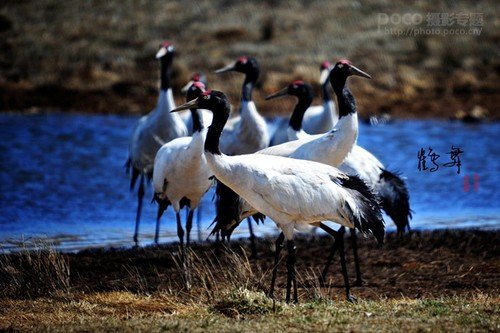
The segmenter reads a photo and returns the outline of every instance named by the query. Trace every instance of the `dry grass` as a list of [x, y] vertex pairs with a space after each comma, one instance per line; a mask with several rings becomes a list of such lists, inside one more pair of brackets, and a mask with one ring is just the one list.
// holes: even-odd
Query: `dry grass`
[[452, 332], [473, 331], [498, 331], [500, 323], [499, 295], [487, 295], [479, 293], [471, 297], [444, 297], [433, 299], [378, 299], [351, 304], [344, 302], [321, 300], [311, 301], [297, 305], [287, 305], [280, 302], [273, 303], [262, 294], [240, 288], [226, 293], [215, 304], [198, 301], [186, 302], [165, 294], [138, 295], [127, 292], [115, 292], [72, 295], [62, 298], [41, 298], [34, 301], [5, 299], [0, 301], [0, 329], [33, 330], [45, 330], [66, 332], [75, 331], [173, 331], [203, 332], [208, 331], [227, 332], [281, 331], [285, 328], [289, 332], [363, 331], [393, 332], [444, 331]]
[[[215, 76], [211, 71], [243, 54], [255, 56], [262, 62], [262, 76], [254, 96], [263, 114], [282, 113], [290, 108], [287, 102], [268, 103], [262, 100], [265, 95], [287, 84], [290, 80], [300, 78], [313, 82], [319, 94], [317, 82], [318, 66], [322, 60], [346, 57], [374, 76], [373, 81], [353, 80], [353, 89], [358, 97], [361, 115], [389, 111], [401, 116], [449, 116], [460, 110], [469, 111], [476, 105], [483, 107], [494, 117], [498, 117], [499, 90], [498, 61], [493, 55], [499, 52], [495, 13], [499, 7], [498, 1], [489, 0], [467, 3], [437, 1], [409, 3], [405, 1], [380, 2], [369, 0], [355, 2], [309, 1], [200, 1], [188, 6], [183, 1], [41, 1], [4, 1], [0, 7], [0, 46], [4, 51], [0, 57], [0, 109], [15, 109], [39, 106], [102, 112], [146, 112], [156, 103], [157, 65], [153, 56], [160, 41], [167, 38], [174, 42], [178, 51], [173, 78], [174, 91], [181, 100], [180, 89], [193, 71], [204, 70], [212, 87], [227, 92], [234, 101], [238, 100], [241, 75]], [[378, 13], [419, 13], [425, 16], [429, 12], [452, 13], [484, 13], [484, 25], [480, 36], [467, 35], [446, 37], [437, 35], [395, 36], [378, 29]]]
[[70, 271], [68, 259], [66, 256], [56, 251], [52, 246], [42, 243], [36, 243], [34, 248], [24, 249], [18, 253], [10, 255], [0, 254], [0, 295], [21, 298], [33, 298], [69, 292], [70, 284]]
[[243, 240], [228, 248], [214, 250], [210, 244], [194, 245], [189, 254], [191, 270], [191, 289], [186, 289], [183, 271], [178, 262], [179, 248], [175, 245], [137, 249], [107, 250], [91, 250], [73, 254], [61, 254], [49, 247], [30, 252], [1, 255], [2, 293], [0, 299], [0, 330], [47, 331], [194, 331], [246, 332], [284, 330], [293, 332], [312, 331], [382, 331], [387, 332], [412, 331], [498, 331], [500, 327], [500, 303], [498, 279], [499, 232], [459, 231], [438, 231], [430, 233], [415, 233], [412, 239], [401, 241], [389, 234], [385, 249], [379, 249], [369, 240], [360, 240], [360, 252], [366, 285], [351, 290], [359, 299], [357, 304], [345, 303], [340, 275], [334, 272], [326, 288], [319, 287], [317, 274], [323, 263], [325, 251], [332, 243], [328, 237], [297, 239], [300, 305], [283, 304], [284, 281], [283, 266], [279, 272], [275, 302], [266, 296], [273, 259], [272, 253], [273, 239], [259, 240], [260, 260], [249, 261], [243, 248], [248, 245]]

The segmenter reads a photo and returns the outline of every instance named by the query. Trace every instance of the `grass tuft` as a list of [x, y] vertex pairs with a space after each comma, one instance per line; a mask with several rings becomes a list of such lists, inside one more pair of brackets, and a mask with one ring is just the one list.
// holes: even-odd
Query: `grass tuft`
[[280, 305], [269, 298], [262, 292], [257, 292], [242, 288], [238, 288], [229, 293], [214, 305], [211, 309], [228, 317], [234, 318], [243, 315], [263, 315], [278, 311], [279, 312], [282, 308]]
[[43, 243], [36, 243], [33, 249], [23, 249], [20, 253], [7, 255], [5, 254], [0, 255], [0, 294], [6, 297], [31, 298], [69, 292], [70, 286], [70, 270], [68, 260], [66, 256], [56, 251], [53, 246]]

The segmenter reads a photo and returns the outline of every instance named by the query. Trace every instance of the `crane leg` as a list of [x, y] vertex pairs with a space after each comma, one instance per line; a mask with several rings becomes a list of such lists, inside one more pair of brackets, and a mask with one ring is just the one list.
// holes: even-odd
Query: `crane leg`
[[177, 234], [179, 239], [181, 250], [181, 258], [184, 263], [184, 231], [182, 227], [180, 214], [178, 211], [176, 214], [177, 230]]
[[293, 283], [294, 289], [294, 297], [293, 302], [296, 303], [298, 302], [297, 292], [296, 279], [296, 272], [295, 268], [296, 258], [296, 251], [295, 246], [293, 240], [287, 240], [287, 249], [288, 253], [287, 262], [287, 280], [286, 299], [286, 303], [289, 303], [291, 298], [291, 288]]
[[250, 217], [248, 217], [247, 220], [249, 229], [250, 237], [251, 254], [250, 258], [253, 259], [257, 259], [258, 257], [257, 251], [255, 243], [255, 236], [253, 230], [252, 222]]
[[191, 279], [189, 267], [189, 255], [190, 237], [190, 233], [192, 228], [192, 224], [194, 211], [190, 209], [188, 215], [186, 223], [186, 249], [185, 254], [186, 284], [187, 289], [190, 289], [191, 283]]
[[347, 301], [352, 302], [352, 303], [356, 302], [356, 298], [350, 294], [350, 289], [348, 276], [347, 271], [345, 255], [344, 236], [345, 232], [345, 228], [341, 227], [337, 236], [337, 238], [338, 239], [334, 240], [339, 242], [339, 251], [342, 270], [345, 285], [346, 297]]
[[131, 158], [129, 157], [125, 163], [124, 165], [125, 171], [127, 175], [130, 173], [131, 165]]
[[360, 268], [360, 263], [358, 253], [357, 241], [357, 237], [356, 232], [354, 228], [351, 228], [350, 231], [352, 244], [354, 259], [356, 275], [356, 280], [354, 283], [355, 286], [361, 286], [364, 282], [362, 278], [362, 274]]
[[338, 244], [337, 247], [339, 251], [341, 266], [345, 285], [346, 297], [347, 301], [352, 302], [356, 302], [356, 298], [350, 294], [350, 288], [345, 257], [345, 250], [344, 241], [345, 227], [343, 226], [337, 231], [334, 230], [321, 222], [319, 227], [334, 237], [336, 243]]
[[133, 239], [135, 243], [136, 246], [138, 246], [138, 235], [139, 229], [140, 219], [142, 208], [142, 204], [145, 191], [144, 190], [144, 176], [142, 173], [140, 176], [138, 191], [138, 203], [136, 215], [135, 228]]
[[202, 204], [200, 203], [198, 207], [197, 214], [197, 228], [198, 242], [201, 243], [202, 241], [201, 221], [202, 219]]
[[284, 233], [280, 233], [280, 234], [276, 241], [275, 257], [274, 268], [273, 266], [271, 285], [269, 293], [269, 298], [274, 298], [273, 293], [274, 293], [274, 289], [278, 266], [280, 254], [282, 250], [283, 246], [284, 238]]
[[160, 219], [162, 214], [161, 210], [161, 206], [159, 203], [158, 208], [156, 222], [155, 234], [154, 241], [154, 242], [157, 246], [159, 242], [160, 222]]
[[180, 243], [180, 244], [181, 266], [184, 279], [186, 288], [190, 290], [190, 278], [188, 274], [187, 264], [186, 257], [186, 249], [184, 245], [184, 231], [182, 227], [181, 221], [181, 217], [179, 212], [177, 212], [176, 215], [177, 229], [177, 233]]
[[186, 247], [189, 248], [190, 244], [190, 235], [192, 228], [193, 216], [194, 212], [195, 211], [190, 209], [188, 215], [186, 223]]
[[130, 167], [132, 168], [132, 172], [130, 184], [130, 190], [132, 191], [134, 189], [136, 181], [139, 176], [140, 173], [139, 170], [134, 167]]
[[334, 243], [332, 246], [331, 250], [324, 268], [321, 275], [320, 280], [320, 286], [323, 287], [325, 286], [326, 279], [328, 272], [330, 266], [333, 260], [333, 258], [337, 249], [338, 245], [336, 241], [334, 241]]
[[215, 235], [215, 238], [214, 251], [216, 255], [219, 255], [221, 251], [222, 243], [220, 232], [221, 231], [217, 231]]

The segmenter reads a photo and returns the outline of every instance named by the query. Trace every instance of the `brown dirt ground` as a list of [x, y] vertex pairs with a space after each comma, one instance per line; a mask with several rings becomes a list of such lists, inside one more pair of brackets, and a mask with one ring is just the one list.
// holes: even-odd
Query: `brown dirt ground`
[[[352, 292], [356, 297], [364, 299], [376, 299], [380, 297], [397, 298], [406, 297], [411, 298], [468, 295], [480, 292], [487, 294], [499, 294], [500, 252], [500, 231], [448, 230], [430, 232], [415, 232], [412, 237], [401, 240], [389, 234], [383, 247], [379, 248], [372, 239], [359, 238], [359, 252], [365, 283], [362, 287], [353, 287]], [[68, 255], [71, 275], [71, 292], [129, 291], [142, 293], [159, 291], [181, 286], [180, 272], [173, 259], [178, 248], [175, 244], [166, 246], [123, 250], [90, 250]], [[314, 297], [312, 289], [318, 288], [316, 277], [322, 269], [332, 242], [329, 237], [298, 237], [296, 242], [297, 252], [297, 267], [300, 282], [299, 295], [302, 300]], [[258, 239], [259, 259], [249, 261], [257, 281], [257, 289], [268, 291], [270, 272], [273, 262], [274, 239]], [[224, 281], [226, 257], [225, 250], [215, 251], [212, 243], [192, 246], [193, 251], [198, 257], [220, 262], [221, 269], [212, 271], [218, 281]], [[342, 299], [344, 295], [342, 287], [343, 281], [340, 273], [338, 257], [336, 257], [329, 274], [328, 287], [322, 288], [321, 293], [334, 299]], [[286, 250], [283, 250], [278, 282], [278, 294], [284, 291]], [[346, 248], [351, 281], [355, 278], [350, 243], [346, 240]], [[232, 250], [240, 254], [242, 249], [248, 249], [248, 241], [243, 240], [231, 243]], [[203, 290], [194, 277], [192, 297], [196, 298], [196, 289]]]
[[[401, 240], [390, 234], [384, 247], [380, 249], [371, 238], [361, 240], [359, 249], [365, 281], [365, 286], [352, 288], [352, 294], [358, 298], [357, 305], [346, 302], [337, 260], [326, 287], [320, 288], [317, 279], [332, 242], [329, 237], [297, 237], [299, 296], [299, 304], [287, 306], [283, 303], [285, 276], [283, 254], [275, 302], [263, 295], [268, 289], [273, 257], [273, 238], [259, 239], [260, 259], [247, 260], [248, 241], [244, 240], [232, 243], [231, 248], [214, 249], [214, 243], [195, 245], [191, 253], [192, 289], [184, 290], [181, 271], [176, 263], [178, 248], [175, 244], [135, 249], [101, 249], [84, 251], [74, 254], [58, 254], [52, 251], [22, 256], [24, 265], [16, 264], [17, 255], [3, 255], [0, 260], [0, 331], [110, 331], [235, 332], [278, 331], [286, 327], [289, 332], [365, 332], [381, 331], [394, 332], [420, 332], [499, 331], [499, 231], [443, 230], [430, 232], [415, 232], [412, 237]], [[351, 253], [348, 247], [350, 277], [354, 276]]]

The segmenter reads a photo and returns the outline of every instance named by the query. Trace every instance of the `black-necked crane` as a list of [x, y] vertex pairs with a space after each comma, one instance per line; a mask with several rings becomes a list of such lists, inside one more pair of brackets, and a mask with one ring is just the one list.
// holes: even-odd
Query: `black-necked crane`
[[234, 62], [222, 68], [215, 71], [215, 73], [219, 74], [233, 71], [245, 74], [245, 78], [242, 86], [241, 99], [239, 109], [239, 115], [228, 120], [220, 139], [221, 151], [228, 155], [236, 155], [253, 153], [259, 150], [266, 148], [269, 144], [269, 135], [266, 121], [259, 113], [253, 100], [253, 91], [260, 72], [259, 65], [256, 59], [252, 57], [240, 57]]
[[[228, 120], [222, 133], [220, 141], [221, 151], [228, 155], [236, 155], [253, 153], [265, 148], [269, 145], [269, 135], [266, 121], [258, 112], [252, 97], [253, 90], [258, 79], [260, 71], [259, 64], [255, 58], [243, 56], [232, 63], [222, 68], [215, 71], [215, 73], [219, 74], [233, 71], [245, 74], [245, 78], [242, 86], [241, 99], [239, 109], [239, 115]], [[251, 219], [248, 219], [252, 254], [251, 257], [256, 257], [257, 253], [255, 245], [255, 237], [253, 231]], [[216, 191], [218, 194], [230, 191], [218, 181]]]
[[[203, 121], [199, 110], [193, 107], [190, 111], [193, 121], [193, 135], [174, 139], [161, 147], [156, 155], [153, 176], [154, 198], [158, 204], [158, 211], [156, 225], [155, 242], [158, 242], [160, 223], [160, 219], [165, 209], [171, 204], [176, 214], [177, 230], [181, 248], [183, 267], [186, 262], [186, 249], [190, 244], [190, 235], [194, 211], [198, 206], [203, 196], [209, 189], [213, 182], [211, 179], [213, 174], [207, 164], [203, 149], [205, 140], [206, 132], [203, 128]], [[187, 92], [185, 97], [189, 101], [195, 99], [205, 90], [202, 82], [194, 82]], [[189, 211], [186, 223], [186, 235], [181, 224], [180, 210], [185, 206], [189, 207]], [[186, 246], [184, 246], [184, 233], [186, 237]]]
[[139, 177], [138, 193], [138, 203], [136, 215], [134, 236], [133, 239], [136, 245], [138, 245], [138, 236], [143, 197], [145, 192], [145, 179], [151, 179], [153, 172], [154, 160], [157, 152], [160, 147], [167, 142], [179, 137], [186, 136], [188, 132], [184, 123], [181, 119], [178, 114], [171, 114], [169, 111], [175, 108], [175, 104], [171, 87], [171, 78], [172, 64], [174, 53], [174, 47], [170, 42], [166, 41], [161, 44], [156, 56], [160, 63], [160, 73], [161, 77], [159, 97], [156, 107], [149, 113], [139, 119], [132, 133], [129, 144], [129, 158], [126, 164], [127, 169], [132, 169], [130, 187], [133, 191], [136, 182]]
[[[312, 225], [320, 227], [331, 234], [340, 244], [339, 234], [320, 221], [331, 221], [339, 224], [343, 227], [356, 228], [367, 234], [373, 234], [379, 243], [383, 244], [384, 232], [384, 223], [374, 195], [364, 182], [355, 176], [349, 176], [330, 166], [320, 163], [277, 156], [248, 154], [244, 155], [228, 156], [221, 153], [220, 144], [221, 133], [229, 117], [230, 107], [227, 97], [220, 91], [207, 91], [196, 99], [180, 106], [173, 111], [201, 107], [213, 111], [213, 121], [208, 131], [204, 147], [207, 163], [217, 179], [233, 190], [259, 211], [271, 218], [282, 231], [278, 239], [270, 294], [272, 297], [280, 249], [285, 239], [288, 252], [287, 269], [286, 301], [290, 302], [292, 285], [294, 290], [293, 301], [298, 302], [295, 266], [294, 230]], [[346, 296], [351, 301], [343, 247], [339, 250], [346, 287]]]
[[[258, 154], [275, 155], [319, 162], [333, 166], [339, 166], [352, 148], [356, 141], [358, 133], [358, 121], [354, 97], [346, 85], [347, 78], [352, 75], [370, 78], [370, 76], [354, 66], [348, 60], [341, 60], [329, 71], [328, 80], [335, 88], [339, 105], [339, 120], [334, 128], [326, 133], [307, 137], [303, 140], [299, 140], [288, 142], [259, 151]], [[216, 223], [213, 233], [221, 232], [222, 237], [227, 239], [242, 220], [250, 216], [254, 216], [259, 212], [231, 190], [217, 191], [216, 212], [217, 210]], [[310, 90], [300, 81], [296, 81], [287, 88], [281, 90], [279, 94], [287, 92], [288, 88], [296, 90], [297, 94], [302, 92], [295, 110], [296, 114], [292, 122], [296, 122], [303, 113], [307, 103], [310, 103]], [[262, 215], [257, 215], [258, 219], [263, 219]]]
[[300, 80], [296, 80], [286, 87], [271, 95], [266, 97], [266, 100], [268, 100], [282, 96], [288, 95], [295, 96], [299, 99], [295, 106], [286, 128], [286, 139], [282, 142], [294, 141], [289, 138], [295, 136], [295, 140], [309, 136], [302, 128], [303, 119], [314, 98], [314, 94], [312, 86]]
[[[329, 89], [330, 84], [328, 78], [332, 66], [329, 61], [324, 61], [320, 66], [320, 83], [322, 91], [322, 105], [309, 106], [303, 116], [302, 126], [305, 132], [309, 134], [322, 134], [332, 129], [338, 120], [338, 113], [334, 102], [331, 97]], [[289, 123], [287, 118], [280, 119], [280, 120], [271, 140], [271, 145], [277, 145], [289, 141], [288, 134]]]
[[[412, 216], [410, 207], [408, 190], [404, 181], [396, 172], [387, 170], [381, 161], [376, 158], [373, 154], [355, 143], [351, 151], [340, 165], [335, 163], [326, 163], [337, 167], [346, 173], [359, 175], [365, 182], [373, 188], [380, 199], [383, 209], [393, 221], [397, 228], [397, 234], [401, 237], [405, 231], [410, 231], [409, 221]], [[286, 95], [292, 95], [296, 96], [300, 99], [293, 112], [289, 122], [287, 133], [289, 141], [299, 140], [294, 144], [301, 144], [313, 142], [316, 136], [310, 135], [302, 126], [303, 115], [305, 111], [304, 102], [309, 100], [307, 89], [300, 87], [302, 81], [296, 81], [289, 86], [266, 98], [268, 99]], [[267, 153], [282, 149], [282, 146], [266, 148], [262, 153]], [[316, 161], [325, 163], [325, 161], [314, 159]], [[298, 82], [299, 89], [294, 89]]]
[[[384, 166], [375, 156], [365, 149], [354, 143], [351, 151], [340, 165], [336, 164], [329, 164], [336, 167], [342, 171], [350, 175], [357, 175], [371, 187], [379, 199], [383, 209], [396, 225], [398, 234], [401, 238], [406, 229], [410, 232], [409, 220], [412, 216], [409, 204], [409, 196], [407, 188], [404, 181], [397, 173], [387, 170]], [[290, 141], [297, 140], [303, 140], [301, 142], [307, 142], [308, 138], [315, 138], [304, 131], [301, 123], [303, 115], [306, 109], [304, 103], [309, 102], [312, 89], [300, 81], [295, 81], [287, 87], [268, 97], [265, 99], [275, 98], [280, 96], [289, 95], [297, 96], [299, 100], [290, 118], [288, 130], [287, 134]], [[359, 286], [362, 282], [362, 276], [359, 264], [355, 231], [351, 229], [357, 279], [355, 284]], [[333, 257], [331, 254], [328, 259], [322, 274], [322, 282], [326, 279], [327, 271]], [[318, 158], [313, 160], [321, 162]]]

